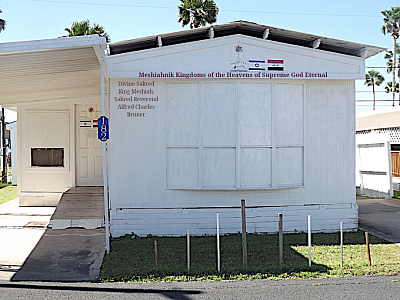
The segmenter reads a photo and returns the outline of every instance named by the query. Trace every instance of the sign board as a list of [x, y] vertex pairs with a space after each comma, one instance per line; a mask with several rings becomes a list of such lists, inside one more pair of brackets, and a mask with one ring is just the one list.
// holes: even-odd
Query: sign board
[[103, 142], [109, 139], [109, 133], [108, 118], [104, 116], [103, 116], [98, 119], [98, 139]]

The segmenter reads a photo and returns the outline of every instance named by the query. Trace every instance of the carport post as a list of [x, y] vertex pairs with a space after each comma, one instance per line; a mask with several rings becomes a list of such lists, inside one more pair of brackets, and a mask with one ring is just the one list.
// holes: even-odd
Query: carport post
[[[109, 221], [108, 198], [108, 191], [107, 168], [106, 145], [107, 141], [103, 141], [102, 143], [103, 161], [103, 169], [104, 191], [104, 203], [105, 215], [106, 237], [106, 252], [108, 253], [110, 252], [109, 227]], [[106, 112], [105, 111], [105, 93], [104, 70], [104, 58], [103, 56], [100, 60], [100, 65], [101, 73], [100, 71], [101, 81], [101, 110], [102, 116], [105, 116]]]

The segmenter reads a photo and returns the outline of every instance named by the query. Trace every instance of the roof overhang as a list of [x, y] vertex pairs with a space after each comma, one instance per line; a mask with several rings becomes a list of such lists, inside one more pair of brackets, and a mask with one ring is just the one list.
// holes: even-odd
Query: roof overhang
[[100, 94], [100, 65], [99, 60], [103, 57], [107, 47], [105, 39], [96, 35], [85, 36], [4, 43], [0, 43], [0, 72], [1, 76], [0, 85], [0, 104], [6, 107], [14, 108], [22, 104], [78, 98], [92, 97]]
[[366, 59], [379, 53], [386, 50], [385, 48], [362, 44], [299, 32], [259, 24], [241, 20], [222, 24], [199, 28], [143, 37], [127, 40], [109, 43], [110, 55], [114, 55], [124, 53], [184, 43], [239, 34], [250, 36], [262, 39], [311, 48], [358, 57]]
[[356, 116], [356, 131], [365, 131], [379, 129], [400, 127], [400, 107], [388, 107], [390, 108], [385, 108], [377, 110], [358, 113]]

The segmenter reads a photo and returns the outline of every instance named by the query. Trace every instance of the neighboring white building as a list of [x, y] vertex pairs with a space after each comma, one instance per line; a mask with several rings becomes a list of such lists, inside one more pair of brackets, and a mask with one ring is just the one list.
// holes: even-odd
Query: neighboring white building
[[17, 142], [17, 121], [12, 122], [6, 125], [6, 129], [9, 130], [10, 134], [10, 139], [8, 147], [10, 149], [9, 153], [12, 155], [10, 157], [11, 161], [11, 166], [12, 174], [11, 172], [12, 180], [12, 185], [17, 185], [18, 164], [17, 147], [18, 149]]
[[400, 185], [400, 107], [391, 107], [357, 114], [356, 119], [356, 142], [357, 146], [356, 157], [357, 164], [356, 173], [356, 184], [360, 189], [360, 194], [385, 197], [393, 197], [393, 189], [399, 189]]
[[355, 80], [365, 78], [365, 59], [385, 50], [377, 47], [338, 40], [241, 21], [229, 23], [112, 43], [106, 48], [105, 40], [95, 36], [0, 44], [0, 66], [12, 75], [0, 84], [8, 92], [0, 95], [1, 105], [18, 109], [18, 192], [22, 205], [54, 205], [68, 187], [103, 185], [101, 144], [97, 139], [95, 119], [100, 116], [100, 60], [106, 63], [107, 114], [110, 124], [110, 138], [108, 142], [108, 177], [111, 232], [114, 237], [133, 232], [139, 235], [183, 235], [189, 227], [193, 234], [215, 234], [215, 212], [221, 213], [221, 233], [240, 231], [240, 199], [246, 199], [249, 232], [277, 232], [277, 213], [284, 213], [284, 231], [290, 232], [307, 230], [307, 215], [312, 214], [314, 231], [337, 231], [342, 220], [346, 230], [357, 229], [357, 210], [354, 178]]

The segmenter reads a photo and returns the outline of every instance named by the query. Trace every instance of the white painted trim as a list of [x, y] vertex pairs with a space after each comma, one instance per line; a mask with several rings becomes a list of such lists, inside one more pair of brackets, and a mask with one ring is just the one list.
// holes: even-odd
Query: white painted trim
[[75, 101], [76, 103], [80, 103], [76, 101], [83, 101], [79, 104], [83, 104], [88, 101], [92, 101], [92, 99], [98, 99], [100, 95], [101, 94], [92, 94], [94, 95], [90, 95], [81, 97], [74, 97], [72, 100], [71, 97], [54, 98], [50, 98], [46, 100], [33, 101], [21, 102], [11, 103], [16, 106], [25, 105], [30, 105], [35, 104], [33, 105], [46, 104], [50, 102], [53, 103], [61, 102], [65, 103], [65, 101]]
[[[109, 236], [110, 238], [109, 217], [109, 209], [108, 194], [107, 161], [107, 148], [106, 141], [103, 141], [102, 143], [103, 177], [104, 205], [105, 215], [106, 237], [106, 252], [109, 253], [110, 251], [110, 241]], [[101, 111], [102, 117], [106, 115], [105, 91], [104, 70], [105, 65], [103, 56], [100, 60], [100, 67], [101, 73], [100, 71], [101, 81]]]
[[70, 153], [70, 171], [71, 169], [70, 176], [70, 186], [72, 187], [76, 187], [76, 140], [75, 142], [76, 136], [76, 132], [75, 123], [77, 119], [76, 116], [76, 104], [71, 102], [70, 107], [71, 114], [70, 119]]
[[48, 50], [64, 48], [89, 47], [97, 45], [101, 47], [102, 49], [106, 49], [107, 45], [105, 38], [97, 35], [90, 35], [88, 36], [69, 37], [61, 38], [46, 39], [38, 40], [24, 41], [14, 42], [0, 43], [0, 53], [23, 52], [27, 51]]
[[366, 47], [361, 50], [362, 51], [357, 52], [357, 56], [358, 54], [361, 58], [366, 59], [368, 52], [368, 47]]
[[[285, 80], [345, 80], [365, 80], [365, 74], [361, 73], [345, 74], [329, 74], [329, 77], [317, 78], [319, 77], [305, 78], [298, 78], [300, 79], [293, 78], [289, 78]], [[130, 78], [157, 79], [164, 79], [166, 78], [152, 77], [139, 77], [139, 71], [108, 71], [107, 76], [110, 78], [126, 79], [129, 80]], [[232, 80], [237, 78], [188, 78], [187, 81], [192, 81], [212, 79], [217, 80]], [[270, 80], [282, 79], [280, 78], [263, 78], [264, 82]], [[248, 78], [248, 80], [256, 80], [260, 78]], [[174, 80], [178, 80], [181, 78], [177, 78]], [[147, 71], [143, 73], [149, 73]], [[170, 79], [172, 78], [167, 78]]]
[[22, 138], [22, 134], [21, 127], [22, 122], [21, 118], [22, 112], [21, 114], [22, 109], [21, 108], [17, 108], [17, 119], [20, 125], [18, 126], [17, 127], [17, 157], [18, 161], [17, 166], [17, 195], [19, 196], [21, 193], [23, 184], [25, 184], [21, 181], [22, 175], [22, 171], [21, 154], [22, 142], [21, 144]]

